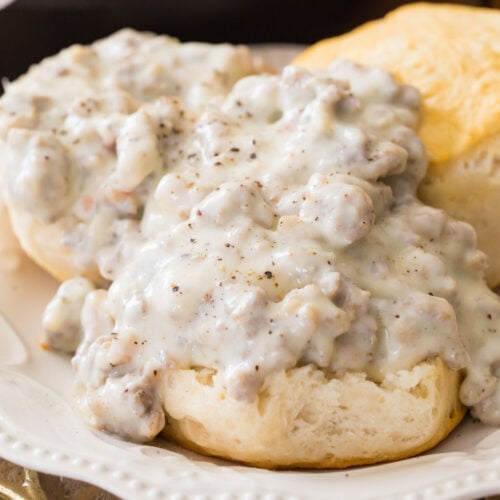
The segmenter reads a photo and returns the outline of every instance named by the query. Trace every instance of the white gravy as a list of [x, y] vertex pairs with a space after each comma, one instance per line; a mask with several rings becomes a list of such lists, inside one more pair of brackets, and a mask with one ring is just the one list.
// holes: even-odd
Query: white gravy
[[[195, 79], [189, 70], [190, 51], [177, 49], [176, 70], [182, 93], [165, 86], [151, 91], [136, 87], [137, 82], [154, 80], [154, 67], [135, 62], [134, 70], [112, 70], [113, 78], [123, 78], [119, 85], [103, 70], [101, 77], [107, 88], [96, 87], [84, 113], [72, 111], [64, 118], [73, 141], [79, 137], [78, 158], [60, 148], [65, 141], [27, 121], [7, 123], [9, 155], [7, 201], [49, 223], [74, 216], [83, 196], [95, 191], [114, 210], [91, 210], [91, 222], [82, 226], [76, 258], [98, 267], [99, 275], [111, 283], [108, 289], [79, 276], [62, 284], [44, 318], [49, 345], [69, 351], [79, 344], [74, 361], [80, 406], [92, 424], [137, 441], [152, 439], [164, 426], [161, 385], [167, 371], [178, 368], [205, 367], [222, 373], [230, 397], [252, 401], [269, 373], [309, 363], [338, 375], [348, 371], [364, 371], [373, 381], [434, 356], [441, 356], [452, 369], [466, 371], [460, 398], [483, 421], [500, 425], [500, 393], [497, 374], [500, 357], [500, 299], [484, 285], [485, 256], [476, 249], [473, 228], [419, 202], [414, 194], [428, 163], [416, 131], [420, 97], [414, 88], [398, 85], [385, 71], [363, 68], [347, 61], [337, 61], [327, 70], [313, 73], [289, 66], [281, 75], [242, 76], [255, 71], [244, 53], [233, 54], [229, 67], [243, 67], [214, 92], [205, 93], [205, 74], [212, 74], [209, 62]], [[74, 195], [70, 179], [80, 158], [93, 158], [92, 168], [104, 173], [85, 180], [85, 188]], [[37, 183], [47, 171], [39, 159], [50, 153], [49, 171], [56, 175], [49, 183]], [[106, 42], [110, 59], [121, 47], [123, 33]], [[7, 92], [3, 106], [23, 106]], [[92, 87], [90, 74], [81, 78], [82, 92]], [[52, 119], [50, 111], [40, 111], [36, 122]], [[110, 238], [109, 227], [121, 235]], [[86, 221], [83, 206], [78, 221]], [[209, 61], [212, 50], [204, 46]]]

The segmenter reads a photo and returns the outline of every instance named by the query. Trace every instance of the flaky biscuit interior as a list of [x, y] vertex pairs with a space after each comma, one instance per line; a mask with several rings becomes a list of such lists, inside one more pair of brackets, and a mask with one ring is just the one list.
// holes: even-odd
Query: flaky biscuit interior
[[276, 373], [268, 377], [257, 398], [251, 402], [242, 402], [227, 396], [222, 381], [215, 372], [207, 369], [173, 371], [164, 386], [167, 423], [163, 432], [165, 436], [199, 452], [268, 468], [340, 468], [406, 458], [426, 451], [446, 437], [461, 420], [465, 411], [458, 399], [459, 373], [451, 370], [439, 358], [419, 364], [412, 369], [387, 375], [380, 385], [367, 379], [363, 373], [348, 373], [339, 378], [330, 377], [324, 372], [310, 365]]

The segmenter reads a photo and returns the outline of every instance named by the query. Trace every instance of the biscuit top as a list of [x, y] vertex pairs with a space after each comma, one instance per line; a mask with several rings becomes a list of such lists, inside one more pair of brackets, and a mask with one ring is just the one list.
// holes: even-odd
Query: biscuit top
[[401, 81], [416, 86], [422, 94], [424, 103], [419, 134], [426, 146], [430, 163], [442, 163], [464, 153], [484, 139], [497, 134], [500, 130], [500, 12], [492, 9], [483, 9], [454, 5], [433, 5], [418, 3], [402, 7], [388, 14], [385, 18], [368, 23], [345, 35], [319, 42], [305, 51], [294, 60], [296, 64], [307, 67], [325, 67], [333, 60], [339, 57], [351, 59], [362, 63], [387, 69]]

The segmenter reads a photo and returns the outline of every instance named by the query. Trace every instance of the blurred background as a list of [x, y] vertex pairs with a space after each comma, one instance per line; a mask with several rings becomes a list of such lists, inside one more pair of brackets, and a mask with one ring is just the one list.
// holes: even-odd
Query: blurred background
[[[87, 43], [104, 36], [124, 26], [168, 34], [184, 40], [243, 43], [285, 43], [308, 44], [323, 38], [344, 32], [365, 21], [379, 17], [405, 2], [393, 0], [54, 0], [0, 0], [0, 6], [7, 4], [0, 12], [0, 77], [14, 78], [25, 71], [30, 65], [72, 43]], [[458, 2], [448, 2], [490, 7], [500, 7], [500, 0], [473, 0]]]

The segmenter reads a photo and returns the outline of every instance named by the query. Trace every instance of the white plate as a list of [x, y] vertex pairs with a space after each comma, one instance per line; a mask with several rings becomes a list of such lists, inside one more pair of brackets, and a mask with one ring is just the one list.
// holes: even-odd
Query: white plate
[[249, 500], [253, 499], [390, 498], [406, 499], [471, 498], [500, 492], [500, 430], [466, 421], [442, 444], [432, 452], [416, 458], [388, 464], [337, 471], [274, 472], [252, 468], [199, 456], [161, 441], [149, 446], [127, 443], [87, 428], [72, 409], [71, 397], [72, 375], [68, 358], [41, 350], [37, 345], [43, 308], [56, 288], [56, 283], [20, 253], [10, 239], [0, 205], [0, 310], [3, 314], [0, 323], [0, 456], [21, 465], [41, 471], [80, 479], [97, 485], [123, 498], [159, 499], [216, 498]]

